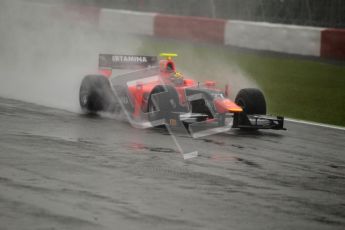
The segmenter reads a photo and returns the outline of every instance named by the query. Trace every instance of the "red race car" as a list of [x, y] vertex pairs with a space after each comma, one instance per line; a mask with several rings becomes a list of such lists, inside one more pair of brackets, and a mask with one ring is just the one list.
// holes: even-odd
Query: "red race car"
[[[266, 116], [266, 102], [263, 94], [259, 89], [247, 88], [240, 90], [234, 101], [228, 98], [227, 86], [223, 90], [216, 87], [216, 83], [212, 81], [206, 81], [202, 83], [187, 77], [177, 71], [173, 58], [176, 54], [161, 53], [161, 60], [154, 56], [121, 55], [99, 54], [99, 74], [85, 76], [81, 84], [79, 97], [82, 110], [88, 113], [106, 112], [117, 113], [124, 113], [130, 122], [140, 127], [150, 127], [164, 124], [173, 126], [182, 125], [188, 127], [194, 124], [212, 124], [219, 127], [239, 128], [248, 130], [267, 129], [284, 129], [284, 117]], [[113, 69], [132, 69], [130, 73], [120, 74], [115, 74]]]

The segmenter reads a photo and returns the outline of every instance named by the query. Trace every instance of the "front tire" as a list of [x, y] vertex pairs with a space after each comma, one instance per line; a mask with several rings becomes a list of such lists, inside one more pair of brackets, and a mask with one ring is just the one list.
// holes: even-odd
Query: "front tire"
[[234, 121], [235, 125], [236, 123], [236, 127], [239, 125], [245, 125], [248, 127], [244, 128], [240, 128], [241, 130], [248, 131], [255, 131], [258, 129], [255, 127], [251, 127], [250, 121], [248, 120], [247, 115], [256, 114], [261, 115], [265, 115], [266, 113], [266, 102], [265, 98], [263, 94], [259, 89], [251, 88], [247, 88], [240, 90], [235, 99], [235, 103], [241, 107], [244, 111], [238, 114], [235, 114]]
[[235, 103], [240, 106], [242, 107], [243, 111], [247, 114], [256, 114], [265, 115], [267, 111], [266, 110], [266, 101], [264, 95], [259, 89], [253, 88], [246, 88], [240, 90], [235, 99]]

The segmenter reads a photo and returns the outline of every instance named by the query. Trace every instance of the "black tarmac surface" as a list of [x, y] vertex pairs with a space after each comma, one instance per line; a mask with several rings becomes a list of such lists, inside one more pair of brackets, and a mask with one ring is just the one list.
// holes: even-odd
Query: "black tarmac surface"
[[249, 134], [233, 130], [226, 133], [190, 140], [192, 147], [199, 152], [199, 157], [185, 161], [177, 151], [173, 139], [165, 130], [159, 129], [138, 130], [131, 127], [128, 123], [105, 117], [92, 117], [13, 100], [0, 98], [0, 229], [169, 229], [345, 229], [345, 131], [292, 123], [286, 123], [288, 131], [262, 131]]

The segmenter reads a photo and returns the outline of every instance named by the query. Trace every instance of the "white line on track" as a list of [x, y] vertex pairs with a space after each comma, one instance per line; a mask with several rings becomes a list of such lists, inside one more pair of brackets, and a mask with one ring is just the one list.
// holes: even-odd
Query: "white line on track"
[[333, 125], [331, 125], [320, 123], [307, 121], [295, 119], [289, 118], [285, 118], [285, 120], [290, 122], [303, 124], [322, 127], [333, 129], [341, 130], [345, 131], [345, 127]]

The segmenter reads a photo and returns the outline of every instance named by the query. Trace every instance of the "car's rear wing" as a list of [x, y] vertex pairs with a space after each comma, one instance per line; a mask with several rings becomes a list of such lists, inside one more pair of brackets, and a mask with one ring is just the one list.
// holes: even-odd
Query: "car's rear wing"
[[115, 69], [141, 69], [150, 67], [155, 66], [157, 66], [158, 60], [159, 59], [155, 56], [132, 55], [122, 55], [104, 54], [100, 54], [99, 57], [99, 69], [110, 69], [108, 70]]

